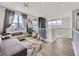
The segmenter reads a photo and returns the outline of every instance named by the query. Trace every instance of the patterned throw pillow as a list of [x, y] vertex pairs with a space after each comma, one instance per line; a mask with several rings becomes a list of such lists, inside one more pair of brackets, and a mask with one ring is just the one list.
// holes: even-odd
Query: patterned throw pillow
[[33, 31], [32, 36], [33, 38], [37, 38], [37, 36], [38, 34], [34, 32]]

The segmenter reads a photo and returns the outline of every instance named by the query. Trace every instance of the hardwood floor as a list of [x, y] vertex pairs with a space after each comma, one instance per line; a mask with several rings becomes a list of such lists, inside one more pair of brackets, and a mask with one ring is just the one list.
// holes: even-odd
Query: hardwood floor
[[74, 53], [72, 45], [72, 40], [67, 38], [63, 38], [61, 39], [62, 38], [56, 40], [56, 41], [52, 43], [48, 43], [37, 55], [38, 56], [74, 56]]

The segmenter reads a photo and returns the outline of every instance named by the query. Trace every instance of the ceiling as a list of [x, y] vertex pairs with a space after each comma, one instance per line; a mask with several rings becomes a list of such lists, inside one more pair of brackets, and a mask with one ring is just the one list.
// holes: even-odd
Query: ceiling
[[0, 5], [7, 8], [14, 10], [15, 10], [28, 14], [36, 16], [40, 16], [48, 18], [62, 17], [67, 16], [71, 16], [71, 14], [74, 9], [78, 9], [79, 7], [79, 2], [29, 2], [29, 7], [25, 7], [24, 4], [24, 2], [7, 2], [3, 3], [5, 2], [0, 2]]

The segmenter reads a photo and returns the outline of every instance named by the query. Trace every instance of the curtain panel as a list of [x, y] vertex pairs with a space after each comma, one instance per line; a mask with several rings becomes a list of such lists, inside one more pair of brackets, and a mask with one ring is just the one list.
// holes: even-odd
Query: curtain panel
[[10, 27], [14, 17], [14, 11], [13, 11], [6, 9], [5, 12], [5, 16], [4, 23], [4, 27], [3, 32], [6, 32], [6, 28]]
[[28, 32], [28, 24], [27, 19], [27, 15], [23, 14], [22, 15], [24, 25], [27, 29]]

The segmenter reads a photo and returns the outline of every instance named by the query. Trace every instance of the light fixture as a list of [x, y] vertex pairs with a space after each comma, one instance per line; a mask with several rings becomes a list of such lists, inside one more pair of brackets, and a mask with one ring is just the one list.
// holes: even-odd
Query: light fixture
[[24, 2], [24, 6], [27, 7], [31, 7], [31, 4], [28, 2]]
[[24, 5], [29, 11], [31, 6], [29, 2], [24, 2]]
[[29, 3], [28, 2], [24, 2], [24, 6], [27, 7], [29, 6]]

